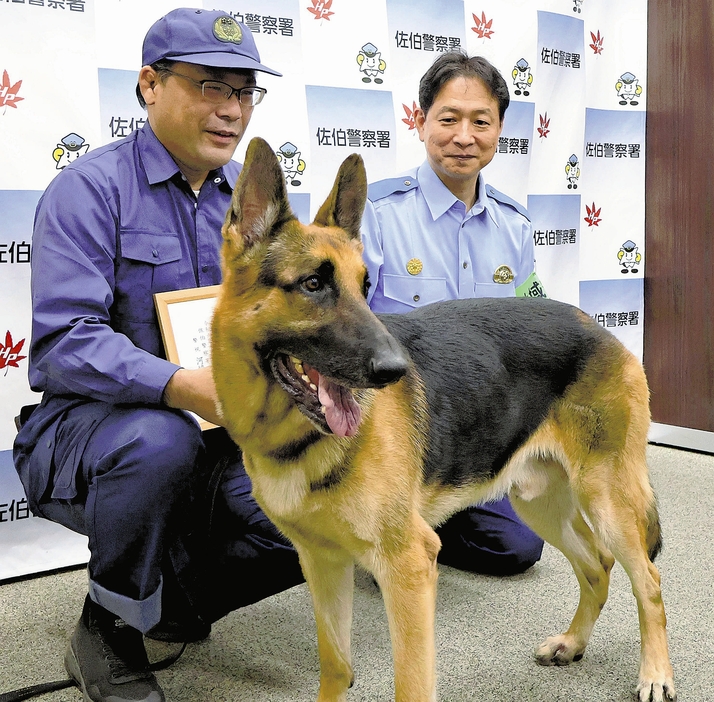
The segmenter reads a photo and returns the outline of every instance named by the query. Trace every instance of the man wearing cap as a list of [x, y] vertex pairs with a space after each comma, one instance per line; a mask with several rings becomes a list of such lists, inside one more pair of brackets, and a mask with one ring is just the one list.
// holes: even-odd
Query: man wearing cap
[[[495, 154], [510, 98], [507, 85], [498, 70], [482, 57], [469, 57], [459, 52], [443, 53], [421, 78], [419, 90], [420, 107], [415, 112], [415, 125], [427, 151], [423, 165], [401, 176], [371, 184], [362, 224], [362, 237], [371, 286], [367, 297], [371, 308], [378, 313], [402, 313], [440, 300], [539, 294], [542, 289], [534, 270], [534, 246], [530, 221], [524, 207], [485, 183], [481, 172]], [[517, 574], [533, 565], [541, 556], [543, 541], [522, 523], [506, 498], [457, 513], [437, 530], [442, 542], [439, 561], [461, 569], [497, 575]]]
[[32, 286], [33, 324], [29, 383], [44, 396], [19, 431], [14, 448], [15, 463], [34, 513], [89, 536], [89, 594], [65, 658], [67, 670], [83, 691], [85, 701], [160, 702], [166, 698], [148, 664], [142, 634], [165, 641], [193, 641], [207, 636], [212, 622], [231, 611], [303, 581], [296, 555], [254, 502], [238, 451], [221, 428], [202, 433], [186, 409], [220, 426], [210, 368], [188, 370], [166, 361], [152, 298], [154, 293], [220, 283], [221, 228], [240, 167], [231, 158], [265, 90], [256, 84], [256, 73], [280, 74], [262, 64], [250, 31], [224, 12], [178, 8], [157, 21], [146, 34], [136, 95], [149, 114], [146, 126], [69, 164], [50, 184], [37, 207], [33, 237]]

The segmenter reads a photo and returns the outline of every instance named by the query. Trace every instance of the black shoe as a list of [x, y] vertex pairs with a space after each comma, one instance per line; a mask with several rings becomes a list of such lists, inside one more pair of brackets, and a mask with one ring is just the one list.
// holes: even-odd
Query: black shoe
[[114, 615], [93, 602], [87, 596], [81, 617], [72, 637], [65, 656], [65, 668], [82, 692], [84, 702], [165, 702], [165, 696], [150, 668], [141, 633], [126, 624]]

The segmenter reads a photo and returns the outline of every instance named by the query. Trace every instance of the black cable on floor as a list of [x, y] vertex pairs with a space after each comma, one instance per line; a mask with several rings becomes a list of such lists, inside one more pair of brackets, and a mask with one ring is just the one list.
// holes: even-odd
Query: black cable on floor
[[75, 681], [68, 679], [60, 681], [49, 682], [23, 688], [0, 694], [0, 702], [20, 702], [40, 695], [74, 686]]
[[[65, 680], [43, 683], [0, 694], [0, 702], [21, 702], [28, 699], [51, 692], [60, 690], [75, 686], [75, 681], [71, 679]], [[186, 648], [187, 644], [183, 643], [181, 648], [177, 653], [150, 665], [150, 670], [155, 671], [162, 670], [174, 664], [181, 656]]]

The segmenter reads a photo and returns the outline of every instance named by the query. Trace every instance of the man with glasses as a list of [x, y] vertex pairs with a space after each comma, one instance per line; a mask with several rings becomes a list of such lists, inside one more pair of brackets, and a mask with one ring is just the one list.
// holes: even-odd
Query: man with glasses
[[250, 31], [224, 12], [178, 8], [157, 21], [146, 34], [136, 95], [149, 114], [146, 125], [126, 138], [90, 152], [64, 169], [47, 188], [37, 208], [33, 238], [32, 283], [33, 325], [29, 382], [44, 397], [19, 430], [14, 449], [15, 462], [34, 513], [89, 536], [89, 593], [65, 657], [65, 665], [88, 701], [162, 702], [164, 695], [148, 664], [142, 636], [181, 643], [207, 637], [212, 622], [231, 611], [303, 581], [296, 555], [254, 502], [238, 451], [221, 427], [202, 433], [186, 409], [220, 426], [211, 369], [188, 370], [166, 361], [153, 302], [153, 293], [220, 283], [221, 228], [241, 166], [230, 160], [265, 90], [256, 85], [256, 73], [280, 74], [262, 64]]

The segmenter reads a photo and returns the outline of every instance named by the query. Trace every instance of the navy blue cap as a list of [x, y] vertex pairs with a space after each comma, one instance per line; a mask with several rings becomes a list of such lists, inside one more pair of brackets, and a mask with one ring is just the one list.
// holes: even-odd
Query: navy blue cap
[[260, 63], [260, 57], [251, 32], [244, 24], [238, 22], [226, 12], [188, 8], [180, 8], [172, 11], [152, 24], [145, 37], [142, 50], [142, 65], [150, 65], [160, 60], [165, 59], [219, 68], [256, 70], [278, 76], [282, 74]]

